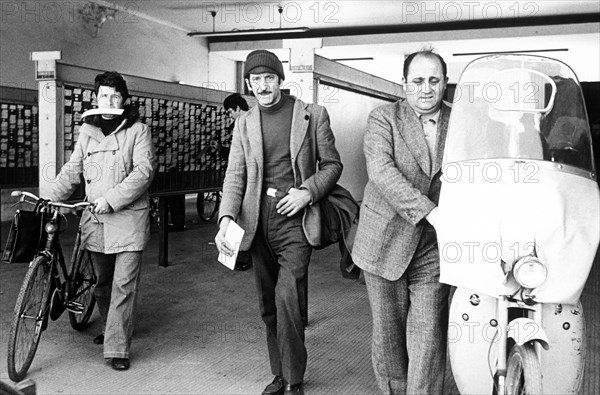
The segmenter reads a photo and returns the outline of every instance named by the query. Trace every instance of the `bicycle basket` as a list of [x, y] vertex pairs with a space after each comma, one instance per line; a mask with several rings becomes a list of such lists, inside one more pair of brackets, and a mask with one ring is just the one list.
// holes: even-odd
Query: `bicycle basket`
[[26, 263], [32, 261], [37, 251], [43, 249], [47, 236], [44, 228], [51, 215], [47, 212], [20, 210], [16, 211], [9, 233], [5, 249], [1, 260], [10, 263]]

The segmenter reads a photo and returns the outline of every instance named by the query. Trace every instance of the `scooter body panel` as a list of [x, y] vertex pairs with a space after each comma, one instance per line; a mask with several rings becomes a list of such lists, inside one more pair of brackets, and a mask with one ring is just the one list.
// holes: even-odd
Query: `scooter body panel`
[[542, 310], [543, 326], [549, 342], [549, 350], [542, 350], [541, 361], [543, 376], [543, 384], [544, 394], [577, 394], [581, 385], [584, 370], [586, 349], [585, 322], [582, 307], [580, 301], [577, 305], [545, 304]]
[[[456, 384], [461, 394], [491, 394], [493, 387], [493, 376], [498, 355], [498, 344], [496, 308], [498, 299], [458, 287], [454, 293], [450, 309], [450, 315], [448, 335], [448, 347], [451, 366]], [[541, 349], [540, 355], [543, 378], [544, 394], [577, 394], [581, 385], [585, 359], [585, 324], [581, 302], [576, 305], [546, 304], [542, 305], [542, 327], [530, 319], [518, 318], [510, 321], [507, 335], [519, 344], [536, 341], [543, 345], [547, 342], [548, 349]]]
[[[489, 296], [461, 288], [457, 288], [454, 294], [450, 308], [450, 316], [448, 334], [448, 347], [451, 366], [457, 387], [461, 394], [491, 394], [493, 387], [493, 374], [490, 369], [490, 363], [493, 371], [497, 357], [497, 346], [498, 342], [497, 327], [492, 326], [495, 321], [497, 300]], [[491, 363], [487, 362], [489, 353]]]

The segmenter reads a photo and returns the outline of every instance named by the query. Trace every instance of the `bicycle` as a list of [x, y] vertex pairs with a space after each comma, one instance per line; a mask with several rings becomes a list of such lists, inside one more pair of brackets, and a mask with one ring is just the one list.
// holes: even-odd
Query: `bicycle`
[[8, 373], [11, 380], [18, 382], [24, 378], [34, 358], [42, 333], [47, 327], [49, 318], [56, 321], [66, 309], [69, 313], [70, 324], [76, 330], [82, 330], [87, 324], [95, 306], [94, 288], [96, 281], [96, 276], [87, 250], [81, 249], [81, 229], [78, 229], [71, 259], [71, 267], [68, 271], [59, 239], [61, 208], [75, 210], [92, 208], [94, 203], [84, 202], [67, 204], [49, 201], [38, 197], [31, 193], [22, 191], [14, 191], [11, 196], [21, 198], [20, 202], [35, 204], [37, 209], [50, 213], [44, 228], [47, 235], [44, 249], [37, 252], [30, 264], [17, 298], [8, 341]]
[[209, 191], [198, 193], [196, 205], [198, 214], [201, 219], [208, 222], [212, 220], [217, 212], [218, 211], [221, 198], [221, 191]]

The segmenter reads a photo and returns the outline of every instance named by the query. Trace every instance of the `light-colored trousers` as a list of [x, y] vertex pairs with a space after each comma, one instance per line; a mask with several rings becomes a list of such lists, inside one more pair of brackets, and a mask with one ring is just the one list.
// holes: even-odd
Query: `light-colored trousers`
[[448, 300], [449, 286], [439, 283], [439, 256], [434, 229], [427, 224], [414, 256], [407, 269], [400, 279], [391, 281], [367, 272], [364, 274], [373, 317], [372, 360], [377, 382], [383, 394], [442, 394], [444, 383], [448, 318]]
[[106, 254], [95, 252], [91, 253], [92, 261], [97, 277], [97, 283], [94, 291], [99, 310], [104, 323], [104, 358], [129, 358], [129, 352], [134, 324], [134, 313], [140, 277], [142, 251], [124, 252], [113, 254]]

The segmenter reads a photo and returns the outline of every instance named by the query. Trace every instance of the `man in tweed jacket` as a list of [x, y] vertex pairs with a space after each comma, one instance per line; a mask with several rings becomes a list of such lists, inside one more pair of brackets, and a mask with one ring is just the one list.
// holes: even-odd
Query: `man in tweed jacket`
[[320, 212], [318, 203], [335, 185], [341, 174], [342, 167], [326, 109], [318, 105], [305, 103], [280, 91], [280, 85], [284, 77], [283, 66], [275, 54], [264, 50], [250, 52], [246, 61], [244, 75], [247, 84], [257, 98], [258, 105], [239, 117], [235, 124], [219, 215], [219, 231], [215, 239], [216, 247], [225, 254], [231, 254], [233, 246], [228, 245], [224, 237], [231, 220], [235, 220], [245, 231], [240, 250], [250, 250], [259, 297], [261, 316], [266, 326], [267, 342], [273, 380], [263, 391], [263, 395], [303, 394], [303, 378], [307, 361], [303, 319], [306, 315], [307, 276], [312, 247], [320, 244], [321, 234]]
[[440, 56], [430, 51], [422, 51], [410, 55], [405, 61], [403, 82], [406, 98], [374, 109], [369, 116], [364, 145], [369, 180], [366, 186], [353, 253], [354, 262], [364, 270], [373, 319], [372, 358], [378, 384], [383, 394], [442, 394], [445, 366], [448, 286], [439, 283], [439, 255], [434, 227], [440, 186], [440, 171], [450, 109], [442, 101], [447, 80], [445, 63]]

